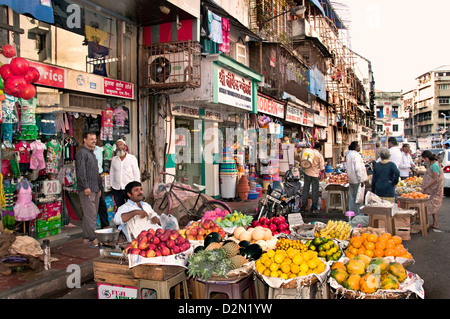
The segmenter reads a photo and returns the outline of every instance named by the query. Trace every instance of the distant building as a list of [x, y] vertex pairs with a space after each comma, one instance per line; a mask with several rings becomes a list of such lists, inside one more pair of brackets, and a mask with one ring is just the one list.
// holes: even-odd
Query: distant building
[[375, 90], [375, 108], [376, 112], [375, 117], [375, 130], [378, 141], [385, 142], [389, 136], [395, 136], [400, 143], [404, 140], [404, 119], [405, 115], [402, 98], [402, 92], [386, 92]]
[[408, 91], [403, 94], [403, 105], [409, 109], [409, 113], [405, 121], [405, 136], [411, 138], [417, 138], [434, 137], [434, 140], [439, 140], [446, 135], [446, 129], [443, 128], [448, 126], [447, 120], [450, 120], [450, 65], [445, 65], [427, 72], [417, 77], [417, 83], [416, 87]]

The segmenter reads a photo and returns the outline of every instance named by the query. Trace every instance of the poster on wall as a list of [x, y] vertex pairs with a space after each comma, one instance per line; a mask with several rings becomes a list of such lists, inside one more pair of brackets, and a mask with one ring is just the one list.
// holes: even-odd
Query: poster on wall
[[218, 87], [217, 94], [217, 102], [220, 103], [247, 110], [251, 112], [253, 108], [252, 87], [252, 81], [248, 80], [241, 76], [231, 71], [221, 67], [217, 67], [217, 75], [218, 79], [217, 83]]

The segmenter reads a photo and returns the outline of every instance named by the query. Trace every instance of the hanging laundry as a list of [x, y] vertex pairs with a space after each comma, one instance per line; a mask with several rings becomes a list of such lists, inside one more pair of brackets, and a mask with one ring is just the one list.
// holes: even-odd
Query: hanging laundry
[[221, 44], [223, 41], [222, 22], [222, 17], [216, 14], [211, 12], [210, 24], [211, 30], [211, 40], [214, 42]]
[[223, 39], [221, 44], [219, 44], [219, 51], [226, 53], [230, 52], [230, 46], [229, 35], [230, 27], [229, 20], [225, 18], [222, 18], [222, 31], [223, 35], [222, 39]]
[[112, 141], [113, 139], [113, 119], [114, 111], [111, 107], [107, 107], [106, 111], [102, 111], [102, 121], [101, 126], [100, 139], [104, 141]]

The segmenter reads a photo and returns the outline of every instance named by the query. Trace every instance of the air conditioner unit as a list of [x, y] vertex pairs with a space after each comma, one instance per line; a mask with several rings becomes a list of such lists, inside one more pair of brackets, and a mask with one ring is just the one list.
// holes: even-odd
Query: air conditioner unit
[[148, 82], [150, 85], [173, 84], [180, 84], [185, 83], [191, 80], [193, 74], [192, 67], [192, 58], [188, 51], [178, 51], [176, 52], [169, 52], [156, 55], [151, 55], [148, 61]]

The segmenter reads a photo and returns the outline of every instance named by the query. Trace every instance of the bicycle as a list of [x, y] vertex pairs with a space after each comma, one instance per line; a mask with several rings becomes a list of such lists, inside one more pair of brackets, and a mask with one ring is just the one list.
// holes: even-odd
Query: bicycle
[[[182, 179], [187, 182], [190, 179], [165, 172], [161, 172], [162, 175], [169, 175], [174, 177], [173, 182], [162, 184], [165, 189], [164, 195], [158, 208], [163, 211], [167, 208], [167, 214], [170, 214], [174, 205], [172, 204], [175, 198], [179, 203], [188, 217], [189, 220], [197, 220], [201, 218], [206, 211], [210, 211], [219, 208], [232, 213], [231, 208], [225, 203], [218, 200], [210, 200], [201, 192], [207, 187], [193, 183], [193, 186], [197, 188], [197, 190], [191, 188], [187, 185], [181, 183], [177, 183], [175, 179]], [[179, 197], [176, 193], [176, 190], [186, 191], [197, 194], [197, 197], [195, 203], [192, 208], [188, 208]], [[197, 209], [197, 207], [200, 202], [201, 206]]]

